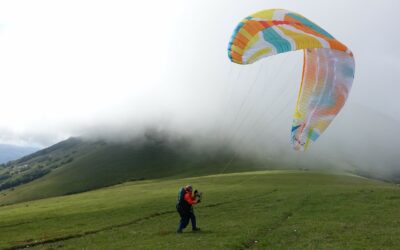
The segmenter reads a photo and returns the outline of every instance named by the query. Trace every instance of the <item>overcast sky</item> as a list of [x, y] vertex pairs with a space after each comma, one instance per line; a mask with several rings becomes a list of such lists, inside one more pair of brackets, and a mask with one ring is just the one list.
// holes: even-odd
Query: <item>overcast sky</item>
[[[267, 142], [291, 150], [289, 143], [290, 126], [301, 76], [302, 52], [288, 53], [264, 60], [254, 65], [244, 66], [231, 64], [227, 56], [227, 44], [234, 28], [241, 19], [259, 10], [273, 8], [284, 8], [300, 13], [320, 25], [354, 52], [356, 63], [355, 80], [346, 106], [315, 145], [314, 154], [325, 154], [338, 145], [353, 145], [351, 149], [363, 156], [378, 148], [389, 153], [393, 163], [396, 159], [400, 110], [400, 86], [398, 78], [400, 70], [400, 35], [398, 31], [400, 2], [395, 0], [357, 1], [267, 1], [230, 0], [108, 1], [16, 1], [0, 1], [0, 143], [46, 146], [71, 136], [94, 133], [117, 132], [121, 134], [131, 134], [149, 125], [189, 133], [195, 131], [200, 133], [229, 132], [240, 145], [262, 145]], [[392, 139], [388, 147], [382, 148], [388, 138]]]

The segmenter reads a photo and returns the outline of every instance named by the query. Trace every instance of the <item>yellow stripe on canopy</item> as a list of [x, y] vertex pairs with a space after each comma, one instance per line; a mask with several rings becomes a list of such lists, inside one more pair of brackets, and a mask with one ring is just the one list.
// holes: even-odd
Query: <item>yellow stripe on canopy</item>
[[260, 57], [270, 52], [271, 52], [272, 49], [270, 48], [263, 48], [259, 50], [252, 55], [247, 61], [247, 63], [251, 63], [255, 61]]
[[316, 46], [317, 47], [322, 47], [322, 46], [321, 42], [317, 39], [309, 35], [302, 33], [293, 31], [280, 26], [275, 27], [282, 31], [283, 34], [289, 37], [294, 41], [296, 45], [296, 49], [301, 49], [308, 48], [311, 43], [315, 49]]
[[266, 20], [272, 20], [273, 18], [274, 13], [276, 10], [274, 9], [270, 9], [272, 10], [265, 10], [257, 12], [258, 13], [252, 14], [253, 19], [254, 18], [258, 18]]

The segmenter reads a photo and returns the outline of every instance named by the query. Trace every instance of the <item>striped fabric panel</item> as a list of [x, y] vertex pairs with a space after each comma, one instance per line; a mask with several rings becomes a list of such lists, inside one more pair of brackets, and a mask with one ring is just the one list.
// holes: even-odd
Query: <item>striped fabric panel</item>
[[[261, 33], [264, 39], [275, 48], [269, 48], [276, 53], [281, 53], [308, 48], [330, 48], [342, 51], [348, 51], [347, 47], [338, 41], [326, 31], [314, 23], [299, 14], [279, 9], [275, 9], [258, 12], [242, 20], [235, 30], [228, 48], [228, 57], [234, 62], [240, 64], [247, 64], [247, 60], [243, 60], [243, 56], [249, 49], [258, 54], [263, 53], [248, 44], [254, 44], [253, 39], [258, 39]], [[282, 20], [278, 20], [272, 19], [276, 12], [280, 14]], [[295, 46], [291, 46], [290, 40], [296, 41]], [[270, 53], [264, 55], [264, 57], [274, 55]], [[261, 50], [265, 48], [257, 48]], [[248, 62], [252, 63], [253, 61]]]
[[228, 54], [231, 61], [240, 64], [251, 64], [263, 58], [290, 51], [305, 50], [302, 81], [294, 114], [291, 132], [291, 141], [295, 150], [306, 150], [311, 141], [315, 141], [326, 129], [342, 108], [348, 96], [354, 77], [354, 71], [355, 65], [353, 55], [349, 49], [326, 31], [300, 14], [280, 9], [272, 9], [258, 12], [242, 20], [234, 31], [228, 46]]

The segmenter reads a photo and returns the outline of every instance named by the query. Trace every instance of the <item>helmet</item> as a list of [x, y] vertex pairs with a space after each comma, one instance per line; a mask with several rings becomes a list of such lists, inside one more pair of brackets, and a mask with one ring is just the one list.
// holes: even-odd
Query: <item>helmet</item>
[[191, 185], [187, 185], [186, 187], [185, 185], [185, 190], [188, 191], [192, 191], [193, 189]]

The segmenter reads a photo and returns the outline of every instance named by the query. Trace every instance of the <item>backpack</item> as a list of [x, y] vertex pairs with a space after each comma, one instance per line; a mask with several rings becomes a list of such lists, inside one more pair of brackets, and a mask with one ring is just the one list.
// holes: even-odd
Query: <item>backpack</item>
[[184, 200], [184, 196], [186, 192], [185, 188], [182, 187], [182, 189], [181, 187], [178, 193], [178, 197], [177, 200], [176, 207], [179, 208], [182, 206]]

